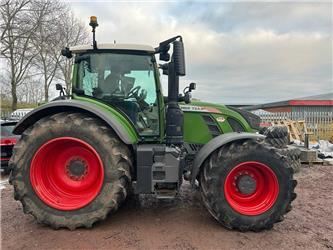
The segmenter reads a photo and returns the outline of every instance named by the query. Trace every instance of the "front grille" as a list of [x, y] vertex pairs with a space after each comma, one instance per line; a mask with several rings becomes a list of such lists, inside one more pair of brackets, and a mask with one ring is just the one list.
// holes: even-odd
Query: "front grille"
[[221, 134], [221, 131], [218, 125], [213, 118], [209, 115], [202, 115], [203, 118], [213, 138], [214, 137], [215, 137]]
[[245, 131], [241, 124], [236, 120], [233, 118], [229, 117], [227, 120], [230, 125], [232, 128], [234, 132], [243, 132]]
[[189, 144], [189, 148], [190, 147], [192, 151], [196, 152], [199, 151], [202, 146], [201, 144]]
[[251, 128], [256, 129], [260, 129], [260, 124], [261, 120], [260, 117], [252, 113], [245, 110], [240, 109], [230, 106], [226, 106], [229, 108], [234, 111], [235, 111], [243, 116], [243, 117], [249, 124]]
[[213, 119], [213, 118], [208, 115], [204, 115], [202, 116], [204, 120], [207, 124], [214, 124], [215, 123]]

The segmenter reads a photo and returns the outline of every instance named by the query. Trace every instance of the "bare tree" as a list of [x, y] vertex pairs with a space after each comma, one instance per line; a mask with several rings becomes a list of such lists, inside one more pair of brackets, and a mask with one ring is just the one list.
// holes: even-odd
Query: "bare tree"
[[[84, 44], [88, 43], [89, 33], [85, 25], [81, 21], [76, 18], [72, 12], [67, 12], [61, 19], [63, 24], [59, 26], [59, 31], [57, 32], [59, 44], [62, 47], [58, 47], [59, 50], [65, 47], [69, 47], [74, 46], [80, 44]], [[60, 74], [59, 79], [65, 82], [66, 88], [69, 89], [71, 88], [71, 75], [73, 63], [73, 59], [70, 60], [64, 57], [61, 57], [59, 63]]]
[[18, 97], [18, 101], [21, 102], [32, 104], [37, 104], [43, 102], [44, 97], [43, 84], [38, 78], [30, 78], [21, 85], [17, 92]]
[[[62, 48], [73, 46], [79, 44], [86, 43], [89, 35], [88, 31], [82, 23], [75, 17], [66, 4], [59, 0], [0, 0], [0, 25], [1, 45], [0, 50], [1, 54], [1, 66], [3, 63], [9, 75], [5, 78], [6, 84], [1, 83], [1, 85], [10, 86], [10, 91], [13, 111], [17, 108], [17, 102], [21, 100], [38, 100], [31, 92], [24, 94], [28, 89], [37, 93], [39, 97], [40, 90], [35, 88], [36, 85], [40, 88], [40, 84], [36, 84], [39, 79], [43, 84], [44, 101], [48, 101], [50, 85], [57, 79], [64, 81], [69, 90], [71, 83], [71, 73], [73, 61], [62, 57], [60, 52]], [[30, 82], [34, 82], [35, 84], [31, 86]]]
[[23, 83], [28, 74], [32, 60], [38, 55], [31, 42], [34, 34], [38, 28], [42, 19], [45, 14], [45, 9], [46, 5], [41, 5], [40, 8], [32, 11], [31, 6], [33, 0], [1, 0], [0, 8], [1, 26], [1, 56], [6, 59], [10, 73], [10, 80], [12, 100], [12, 108], [14, 111], [17, 107], [17, 87]]
[[85, 27], [73, 14], [67, 6], [60, 2], [53, 0], [49, 7], [51, 11], [49, 15], [44, 16], [43, 21], [35, 35], [34, 44], [39, 53], [38, 54], [34, 61], [35, 66], [35, 70], [41, 74], [44, 85], [44, 100], [47, 102], [49, 98], [49, 88], [56, 78], [57, 79], [65, 82], [66, 88], [70, 90], [71, 80], [71, 76], [73, 61], [61, 56], [61, 49], [79, 44], [86, 43], [89, 34]]
[[[58, 48], [58, 44], [59, 42], [57, 33], [61, 24], [61, 14], [69, 11], [66, 5], [56, 0], [47, 0], [41, 4], [47, 4], [47, 10], [46, 14], [42, 18], [42, 20], [32, 40], [34, 46], [38, 52], [38, 54], [33, 62], [34, 66], [34, 71], [39, 72], [42, 77], [44, 93], [44, 100], [48, 103], [49, 95], [49, 88], [57, 74], [59, 70], [59, 63], [61, 54]], [[33, 4], [38, 6], [32, 8], [41, 9], [39, 1]]]
[[1, 69], [0, 70], [0, 78], [1, 96], [1, 101], [6, 100], [10, 99], [8, 98], [11, 94], [10, 77], [10, 73], [6, 67], [5, 67]]

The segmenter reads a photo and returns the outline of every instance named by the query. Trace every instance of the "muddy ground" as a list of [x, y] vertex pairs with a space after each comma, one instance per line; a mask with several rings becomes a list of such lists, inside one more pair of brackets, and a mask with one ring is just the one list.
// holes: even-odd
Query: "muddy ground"
[[288, 214], [283, 222], [276, 224], [272, 230], [258, 233], [251, 232], [243, 233], [235, 231], [229, 231], [222, 227], [212, 218], [201, 204], [199, 193], [191, 190], [188, 185], [184, 187], [180, 198], [171, 202], [156, 201], [150, 198], [145, 198], [140, 201], [132, 198], [114, 215], [108, 217], [105, 221], [98, 223], [91, 229], [81, 229], [73, 231], [65, 230], [53, 230], [47, 227], [37, 224], [31, 216], [23, 214], [20, 203], [14, 201], [12, 187], [7, 184], [1, 189], [1, 249], [8, 249], [157, 249], [328, 249], [333, 249], [333, 166], [321, 166], [317, 165], [310, 168], [303, 168], [300, 174], [296, 174], [298, 198], [293, 203], [294, 209]]

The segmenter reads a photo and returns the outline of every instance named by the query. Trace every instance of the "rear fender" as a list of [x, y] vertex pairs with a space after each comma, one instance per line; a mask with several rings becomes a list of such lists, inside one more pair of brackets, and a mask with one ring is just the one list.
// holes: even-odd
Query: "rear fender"
[[87, 102], [80, 101], [74, 100], [62, 100], [60, 101], [54, 101], [39, 107], [30, 112], [20, 120], [20, 122], [14, 127], [13, 133], [18, 135], [22, 134], [25, 130], [43, 117], [51, 115], [62, 112], [78, 112], [85, 113], [102, 120], [113, 129], [122, 141], [126, 144], [133, 144], [137, 143], [138, 139], [137, 133], [131, 124], [126, 119], [123, 115], [111, 107], [107, 109], [91, 103]]
[[195, 181], [200, 171], [200, 169], [202, 165], [209, 155], [217, 149], [224, 145], [234, 141], [241, 140], [249, 139], [258, 140], [262, 140], [266, 137], [264, 136], [259, 134], [240, 132], [241, 133], [233, 132], [231, 133], [223, 134], [214, 138], [211, 140], [200, 149], [198, 153], [197, 153], [193, 163], [191, 183], [193, 186], [195, 183]]

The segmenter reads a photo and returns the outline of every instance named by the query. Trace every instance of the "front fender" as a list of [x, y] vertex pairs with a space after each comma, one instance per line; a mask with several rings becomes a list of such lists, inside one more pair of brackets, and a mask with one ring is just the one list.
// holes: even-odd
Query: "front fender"
[[132, 124], [119, 112], [111, 107], [104, 105], [99, 106], [95, 104], [83, 101], [71, 100], [60, 100], [58, 101], [53, 101], [37, 108], [30, 112], [20, 120], [20, 122], [14, 127], [13, 133], [18, 135], [22, 134], [25, 130], [43, 117], [51, 115], [62, 112], [79, 112], [86, 113], [94, 117], [98, 118], [102, 120], [113, 129], [122, 141], [126, 144], [135, 144], [138, 140], [138, 136]]
[[216, 137], [211, 140], [200, 149], [195, 158], [193, 164], [191, 179], [191, 184], [194, 185], [196, 179], [199, 173], [201, 167], [204, 162], [209, 155], [214, 151], [222, 146], [226, 144], [234, 141], [248, 139], [252, 139], [254, 140], [259, 139], [264, 140], [265, 136], [259, 134], [251, 133], [247, 133], [239, 132], [241, 133], [233, 132], [231, 133], [223, 134]]

